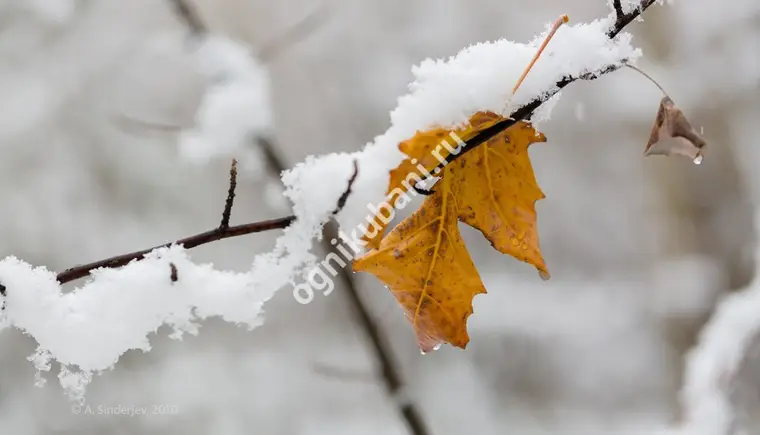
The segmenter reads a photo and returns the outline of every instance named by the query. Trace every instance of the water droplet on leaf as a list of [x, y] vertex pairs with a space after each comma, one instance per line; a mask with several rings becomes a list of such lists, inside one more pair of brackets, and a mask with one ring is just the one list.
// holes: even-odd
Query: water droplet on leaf
[[420, 349], [421, 355], [425, 355], [432, 352], [436, 351], [440, 349], [442, 345], [442, 343], [438, 343], [428, 352], [427, 352], [424, 350]]

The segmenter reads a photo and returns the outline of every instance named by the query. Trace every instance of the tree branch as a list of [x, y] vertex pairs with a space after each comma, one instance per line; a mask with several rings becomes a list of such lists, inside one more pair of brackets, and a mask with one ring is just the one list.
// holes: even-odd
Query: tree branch
[[61, 284], [88, 276], [94, 270], [100, 268], [113, 268], [127, 265], [131, 261], [140, 259], [153, 250], [174, 245], [181, 245], [187, 249], [191, 249], [206, 244], [229, 238], [266, 231], [285, 228], [295, 221], [294, 215], [279, 218], [224, 228], [217, 228], [171, 242], [149, 248], [70, 268], [58, 274], [57, 279]]
[[[287, 48], [310, 35], [324, 23], [327, 18], [329, 11], [328, 4], [323, 4], [320, 9], [310, 14], [290, 28], [283, 34], [265, 44], [257, 53], [257, 57], [265, 63], [270, 62]], [[205, 24], [189, 0], [168, 0], [171, 2], [175, 12], [179, 19], [181, 19], [190, 31], [192, 36], [199, 37], [207, 33], [209, 29]]]
[[[337, 277], [344, 285], [352, 311], [356, 316], [357, 321], [367, 336], [379, 367], [383, 383], [390, 397], [395, 397], [403, 390], [404, 384], [400, 370], [393, 358], [391, 349], [374, 320], [369, 309], [360, 296], [352, 273], [344, 268], [339, 268]], [[428, 435], [429, 433], [420, 412], [413, 402], [398, 403], [399, 411], [411, 435]], [[284, 161], [279, 155], [272, 141], [266, 138], [259, 138], [256, 143], [262, 150], [273, 172], [280, 174], [286, 167]], [[325, 227], [322, 242], [323, 248], [328, 252], [334, 249], [329, 240], [338, 239], [338, 232], [334, 225], [328, 223]], [[339, 208], [344, 205], [350, 191], [350, 187], [338, 201]]]
[[297, 23], [285, 31], [285, 33], [278, 36], [264, 45], [257, 53], [257, 57], [266, 63], [269, 63], [286, 49], [309, 36], [316, 30], [323, 25], [327, 18], [329, 13], [328, 4], [324, 3], [319, 10], [313, 12]]
[[612, 39], [634, 20], [640, 16], [645, 10], [658, 0], [642, 0], [639, 7], [627, 14], [623, 13], [620, 0], [613, 0], [613, 4], [616, 14], [616, 21], [610, 30], [608, 31], [607, 36]]
[[[188, 249], [228, 238], [275, 229], [284, 229], [296, 220], [293, 216], [229, 227], [229, 219], [234, 201], [234, 194], [236, 183], [236, 170], [234, 161], [230, 170], [230, 186], [220, 226], [212, 230], [151, 248], [67, 269], [56, 276], [59, 282], [63, 283], [87, 276], [96, 268], [123, 266], [134, 260], [138, 260], [156, 248], [181, 245]], [[402, 391], [403, 383], [400, 371], [393, 360], [391, 350], [362, 300], [350, 273], [344, 269], [340, 269], [339, 275], [346, 287], [349, 300], [361, 326], [367, 334], [380, 367], [385, 387], [389, 394], [396, 395]], [[535, 110], [567, 85], [579, 79], [590, 80], [617, 69], [618, 65], [612, 65], [600, 71], [576, 77], [567, 77], [557, 82], [553, 90], [546, 95], [538, 97], [511, 114], [511, 119], [506, 119], [482, 131], [467, 141], [464, 150], [448, 162], [452, 161], [513, 125], [518, 121], [529, 119]], [[607, 33], [608, 38], [614, 38], [656, 0], [643, 0], [639, 8], [624, 15], [619, 0], [613, 3], [616, 13], [616, 21]], [[428, 433], [420, 413], [412, 401], [398, 404], [402, 418], [406, 423], [410, 433], [414, 435], [424, 435]], [[206, 32], [206, 27], [192, 8], [185, 0], [171, 0], [179, 17], [183, 20], [195, 36]], [[257, 142], [262, 149], [270, 167], [279, 174], [287, 168], [277, 154], [271, 140], [260, 137]], [[350, 193], [358, 172], [357, 162], [354, 160], [354, 172], [338, 202], [334, 214], [340, 211]], [[323, 244], [327, 250], [331, 249], [329, 240], [338, 236], [333, 226], [326, 226]], [[171, 268], [170, 278], [176, 282], [177, 274], [176, 267]], [[0, 283], [0, 295], [5, 296], [6, 288]]]
[[199, 35], [207, 32], [207, 27], [200, 18], [195, 9], [187, 0], [170, 0], [174, 8], [176, 14], [186, 25], [194, 35]]
[[232, 160], [229, 172], [229, 187], [224, 209], [222, 215], [222, 219], [220, 223], [219, 229], [225, 229], [229, 228], [229, 223], [230, 221], [232, 208], [234, 204], [235, 192], [237, 184], [237, 159], [232, 159]]
[[621, 0], [613, 0], [613, 7], [616, 14], [616, 17], [618, 21], [619, 19], [625, 15], [622, 9], [622, 7]]
[[[624, 65], [610, 65], [599, 71], [588, 73], [575, 77], [566, 77], [555, 83], [553, 89], [545, 94], [534, 99], [511, 114], [509, 118], [503, 120], [483, 130], [465, 142], [463, 151], [458, 154], [448, 156], [446, 165], [459, 158], [513, 125], [517, 122], [523, 120], [528, 120], [539, 107], [568, 85], [578, 80], [592, 80], [618, 69]], [[643, 0], [639, 7], [627, 14], [620, 14], [616, 12], [617, 16], [616, 21], [608, 31], [607, 36], [611, 39], [615, 38], [624, 28], [643, 13], [643, 12], [657, 0]], [[620, 1], [616, 0], [615, 4], [619, 5]]]
[[[191, 249], [203, 245], [229, 238], [277, 229], [284, 229], [295, 221], [296, 217], [292, 215], [274, 219], [234, 226], [224, 226], [225, 222], [229, 224], [229, 214], [233, 203], [229, 195], [223, 215], [222, 225], [214, 229], [178, 240], [153, 247], [70, 268], [58, 274], [57, 279], [61, 284], [88, 276], [94, 270], [100, 268], [113, 268], [123, 266], [134, 260], [138, 260], [155, 249], [177, 245], [181, 245], [187, 249]], [[336, 209], [331, 213], [334, 215], [340, 212], [351, 192], [352, 186], [358, 175], [358, 163], [354, 160], [353, 167], [353, 172], [346, 189], [339, 198]], [[235, 179], [231, 168], [231, 177], [230, 192], [234, 192]], [[171, 272], [176, 275], [175, 271]]]

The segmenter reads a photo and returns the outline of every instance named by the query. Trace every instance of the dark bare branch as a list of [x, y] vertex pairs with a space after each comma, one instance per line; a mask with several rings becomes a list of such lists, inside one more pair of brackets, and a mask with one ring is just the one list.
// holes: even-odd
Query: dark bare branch
[[170, 263], [170, 279], [172, 283], [174, 283], [178, 281], [178, 271], [176, 266], [174, 263]]
[[254, 143], [263, 154], [266, 166], [269, 168], [273, 175], [280, 177], [282, 172], [286, 170], [288, 166], [277, 151], [273, 141], [270, 137], [263, 136], [256, 137], [256, 138]]
[[[642, 0], [639, 7], [626, 14], [622, 13], [622, 8], [620, 5], [620, 0], [614, 0], [617, 4], [615, 8], [617, 16], [614, 24], [607, 33], [607, 36], [611, 39], [617, 36], [627, 25], [640, 16], [648, 8], [658, 0]], [[617, 11], [619, 6], [619, 12]]]
[[178, 17], [181, 19], [194, 35], [200, 35], [206, 32], [207, 28], [201, 19], [196, 10], [189, 2], [189, 0], [170, 0]]
[[[272, 60], [286, 49], [311, 35], [314, 31], [324, 24], [328, 16], [328, 4], [323, 4], [321, 8], [307, 16], [284, 33], [275, 39], [265, 44], [257, 53], [257, 57], [266, 63]], [[208, 27], [201, 18], [196, 9], [190, 2], [190, 0], [169, 0], [177, 16], [186, 26], [194, 37], [201, 37], [209, 32]]]
[[286, 216], [286, 217], [229, 227], [225, 229], [217, 228], [172, 242], [167, 243], [150, 248], [70, 268], [58, 274], [57, 279], [61, 284], [88, 276], [94, 269], [122, 267], [134, 260], [139, 260], [152, 251], [159, 248], [175, 245], [181, 245], [188, 249], [229, 238], [277, 229], [284, 229], [295, 221], [295, 216]]
[[229, 186], [221, 221], [219, 228], [221, 229], [225, 229], [229, 228], [231, 213], [234, 204], [235, 192], [237, 184], [237, 159], [232, 159], [232, 160], [229, 172]]
[[621, 0], [613, 0], [613, 7], [616, 14], [616, 19], [619, 20], [625, 15], [622, 9]]
[[329, 10], [326, 2], [321, 8], [304, 18], [304, 19], [288, 29], [274, 40], [267, 43], [258, 51], [258, 58], [266, 63], [270, 62], [287, 48], [307, 38], [315, 31], [324, 24], [328, 16]]
[[358, 161], [354, 159], [353, 164], [353, 172], [348, 182], [348, 187], [342, 194], [339, 198], [336, 209], [333, 211], [333, 215], [338, 214], [343, 208], [352, 190], [352, 187], [358, 175]]
[[[362, 299], [352, 273], [344, 268], [340, 268], [336, 276], [345, 287], [352, 313], [356, 316], [359, 325], [366, 335], [378, 364], [382, 381], [390, 396], [397, 396], [404, 387], [401, 371], [393, 357], [391, 348], [371, 314], [369, 308]], [[414, 403], [399, 403], [399, 412], [406, 424], [411, 435], [425, 435], [429, 433], [420, 412]], [[271, 140], [260, 137], [257, 143], [262, 150], [273, 173], [278, 175], [286, 168], [286, 164]], [[339, 237], [338, 230], [329, 222], [325, 227], [322, 242], [323, 248], [328, 252], [334, 249], [330, 241]], [[348, 195], [349, 188], [339, 201], [339, 207], [343, 206]], [[355, 160], [355, 172], [351, 182], [356, 177], [357, 162]]]
[[[191, 249], [203, 245], [229, 238], [277, 229], [284, 229], [294, 222], [296, 218], [292, 215], [274, 219], [234, 226], [220, 227], [198, 234], [150, 248], [70, 268], [57, 275], [57, 279], [61, 284], [88, 276], [92, 270], [100, 268], [111, 268], [123, 266], [134, 260], [139, 260], [152, 251], [159, 248], [180, 245], [187, 249]], [[350, 178], [346, 189], [338, 200], [338, 206], [332, 213], [337, 214], [345, 203], [347, 195], [349, 194], [358, 175], [358, 163], [354, 161], [353, 173]]]

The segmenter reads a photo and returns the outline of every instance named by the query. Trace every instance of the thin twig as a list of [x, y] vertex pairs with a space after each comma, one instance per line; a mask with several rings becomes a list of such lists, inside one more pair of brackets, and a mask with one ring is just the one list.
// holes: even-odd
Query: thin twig
[[[327, 4], [323, 4], [321, 8], [307, 16], [293, 26], [286, 30], [284, 34], [278, 36], [264, 45], [264, 47], [258, 50], [257, 57], [266, 63], [271, 61], [287, 48], [311, 35], [317, 29], [324, 24], [328, 16], [329, 10]], [[170, 0], [177, 16], [183, 21], [190, 31], [193, 36], [198, 37], [208, 33], [208, 28], [200, 17], [195, 7], [191, 4], [189, 0]]]
[[113, 268], [127, 265], [131, 261], [140, 259], [153, 250], [174, 245], [181, 245], [186, 249], [191, 249], [203, 245], [229, 238], [266, 231], [285, 228], [295, 221], [294, 215], [279, 218], [223, 228], [217, 228], [175, 241], [149, 248], [70, 268], [58, 274], [57, 279], [61, 284], [88, 276], [94, 270], [100, 268]]
[[625, 15], [622, 9], [622, 7], [621, 0], [613, 0], [613, 7], [616, 14], [616, 17], [618, 20]]
[[348, 198], [352, 191], [352, 187], [358, 175], [358, 160], [355, 159], [353, 162], [353, 173], [348, 182], [348, 187], [342, 194], [339, 198], [337, 204], [336, 208], [332, 214], [336, 215], [343, 209]]
[[[644, 11], [658, 0], [642, 0], [639, 7], [627, 14], [622, 13], [622, 7], [620, 7], [619, 12], [616, 6], [616, 15], [617, 13], [616, 21], [606, 35], [611, 39], [616, 36], [629, 24], [635, 19], [639, 17]], [[615, 0], [619, 6], [620, 2], [619, 0]]]
[[[234, 226], [221, 226], [214, 229], [178, 240], [153, 247], [70, 268], [58, 274], [57, 279], [61, 284], [88, 276], [94, 270], [100, 268], [113, 268], [123, 266], [134, 260], [140, 259], [155, 249], [176, 245], [180, 245], [187, 249], [191, 249], [203, 245], [225, 239], [255, 233], [277, 229], [284, 229], [295, 221], [296, 217], [292, 215], [274, 219]], [[354, 160], [353, 167], [353, 172], [348, 182], [348, 186], [339, 198], [337, 207], [332, 214], [339, 213], [351, 191], [358, 174], [358, 163]], [[228, 201], [231, 210], [232, 202]], [[234, 190], [232, 186], [230, 190]]]
[[272, 140], [268, 137], [262, 136], [257, 136], [254, 143], [263, 154], [266, 167], [270, 168], [274, 176], [280, 177], [283, 171], [288, 167], [283, 159], [276, 150], [276, 148]]
[[[382, 378], [385, 387], [391, 397], [396, 396], [402, 389], [404, 385], [398, 368], [392, 357], [392, 352], [381, 332], [371, 315], [369, 310], [361, 298], [352, 274], [344, 268], [339, 268], [337, 276], [344, 286], [353, 312], [357, 317], [357, 321], [368, 337], [374, 354], [379, 364]], [[268, 165], [274, 175], [278, 176], [288, 167], [270, 138], [260, 137], [256, 142], [264, 155]], [[429, 433], [419, 412], [412, 402], [400, 404], [399, 411], [409, 429], [410, 435], [425, 435]], [[322, 242], [323, 248], [328, 251], [333, 249], [330, 240], [339, 238], [338, 232], [332, 223], [328, 223], [325, 227]], [[339, 208], [343, 206], [350, 191], [350, 186], [338, 201]]]
[[174, 7], [177, 16], [183, 21], [193, 34], [198, 35], [205, 33], [207, 28], [199, 16], [196, 10], [189, 2], [189, 0], [170, 0]]
[[176, 266], [174, 263], [170, 263], [170, 280], [173, 284], [174, 283], [178, 281], [178, 271]]
[[376, 376], [371, 372], [357, 371], [353, 371], [349, 369], [345, 369], [326, 364], [318, 363], [314, 363], [312, 367], [313, 372], [322, 376], [345, 381], [355, 381], [371, 383], [375, 384], [378, 380]]
[[329, 10], [327, 4], [323, 4], [320, 9], [310, 14], [299, 22], [288, 29], [274, 40], [267, 43], [258, 51], [257, 57], [266, 63], [270, 62], [280, 54], [287, 48], [303, 40], [312, 34], [317, 29], [323, 25], [327, 18]]
[[232, 160], [229, 172], [229, 186], [221, 221], [219, 228], [222, 229], [228, 229], [231, 216], [231, 212], [234, 204], [235, 192], [237, 184], [237, 159], [232, 159]]
[[[150, 248], [70, 268], [57, 275], [57, 279], [60, 284], [88, 276], [94, 270], [100, 268], [113, 268], [123, 266], [134, 260], [138, 260], [155, 249], [176, 245], [180, 245], [187, 249], [191, 249], [203, 245], [225, 239], [255, 233], [277, 229], [284, 229], [295, 221], [296, 217], [292, 215], [279, 218], [235, 226], [219, 227], [205, 232]], [[333, 214], [339, 213], [351, 191], [358, 174], [358, 163], [354, 161], [352, 174], [347, 187], [338, 200], [338, 207], [334, 210]]]
[[[391, 349], [365, 303], [360, 296], [352, 275], [344, 269], [340, 269], [339, 277], [345, 286], [349, 301], [360, 325], [368, 337], [374, 354], [378, 362], [384, 385], [390, 397], [396, 397], [403, 392], [405, 384], [402, 378], [400, 369], [393, 358]], [[419, 410], [412, 401], [397, 402], [401, 414], [407, 425], [410, 435], [426, 435], [430, 433]], [[325, 226], [325, 242], [338, 237], [334, 226]]]

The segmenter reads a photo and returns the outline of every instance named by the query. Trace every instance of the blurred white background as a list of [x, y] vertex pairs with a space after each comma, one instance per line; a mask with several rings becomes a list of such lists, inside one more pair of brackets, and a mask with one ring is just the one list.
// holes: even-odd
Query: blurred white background
[[[26, 359], [37, 344], [14, 329], [0, 333], [0, 434], [407, 434], [397, 403], [408, 399], [418, 407], [430, 434], [520, 434], [584, 435], [646, 434], [679, 421], [683, 359], [720, 295], [746, 287], [755, 275], [754, 211], [760, 196], [760, 3], [754, 0], [715, 1], [694, 0], [653, 7], [628, 28], [645, 54], [640, 66], [659, 81], [709, 142], [704, 163], [698, 167], [680, 158], [642, 157], [660, 97], [656, 87], [628, 69], [567, 88], [549, 121], [540, 125], [549, 142], [530, 148], [537, 178], [548, 199], [538, 203], [541, 246], [553, 279], [543, 283], [531, 267], [495, 252], [477, 233], [464, 234], [490, 294], [476, 297], [469, 327], [472, 340], [466, 351], [446, 347], [421, 357], [410, 327], [387, 290], [371, 275], [356, 275], [360, 295], [369, 304], [407, 384], [401, 397], [387, 396], [372, 349], [341, 287], [304, 307], [283, 290], [266, 307], [266, 324], [252, 332], [209, 321], [198, 336], [175, 342], [159, 329], [150, 353], [129, 352], [112, 371], [96, 377], [88, 390], [88, 403], [127, 406], [175, 405], [176, 415], [139, 417], [72, 415], [69, 402], [55, 381], [35, 388], [33, 367]], [[54, 270], [154, 245], [216, 226], [227, 188], [227, 161], [195, 166], [178, 158], [177, 134], [123, 122], [124, 116], [159, 124], [191, 127], [204, 87], [187, 45], [187, 30], [168, 0], [4, 0], [0, 8], [0, 258], [11, 254]], [[526, 42], [563, 12], [575, 23], [607, 15], [606, 1], [386, 0], [278, 0], [197, 0], [193, 3], [210, 29], [243, 42], [256, 54], [311, 14], [326, 7], [324, 20], [304, 39], [284, 47], [266, 61], [271, 74], [276, 144], [288, 167], [313, 154], [356, 150], [388, 127], [388, 115], [411, 79], [411, 66], [428, 57], [446, 57], [475, 42], [505, 38]], [[281, 184], [269, 171], [243, 170], [232, 222], [241, 223], [289, 214], [288, 204], [271, 201]], [[217, 243], [193, 251], [194, 259], [245, 270], [255, 253], [270, 250], [276, 233], [264, 233]], [[760, 357], [751, 352], [734, 383], [733, 399], [747, 433], [759, 433]]]

